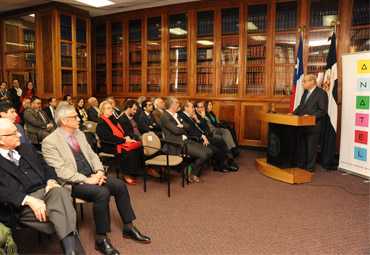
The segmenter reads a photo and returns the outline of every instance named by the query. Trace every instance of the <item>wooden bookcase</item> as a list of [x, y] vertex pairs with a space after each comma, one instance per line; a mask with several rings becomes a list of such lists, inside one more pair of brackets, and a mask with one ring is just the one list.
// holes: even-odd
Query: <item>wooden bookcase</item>
[[5, 57], [2, 60], [2, 73], [4, 78], [9, 84], [14, 77], [21, 78], [21, 87], [24, 88], [24, 82], [31, 79], [36, 85], [38, 95], [45, 99], [52, 97], [62, 98], [66, 94], [70, 94], [75, 97], [80, 96], [87, 97], [91, 95], [91, 65], [90, 18], [87, 12], [79, 9], [62, 4], [56, 3], [47, 5], [43, 5], [39, 8], [35, 7], [31, 11], [27, 9], [21, 10], [16, 14], [4, 15], [2, 19], [2, 53]]

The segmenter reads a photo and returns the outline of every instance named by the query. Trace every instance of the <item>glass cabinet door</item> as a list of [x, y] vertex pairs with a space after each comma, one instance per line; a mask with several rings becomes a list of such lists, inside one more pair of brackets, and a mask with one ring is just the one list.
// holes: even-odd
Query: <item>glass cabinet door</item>
[[95, 49], [95, 59], [96, 67], [95, 65], [96, 73], [96, 92], [99, 93], [107, 93], [106, 74], [107, 76], [106, 69], [106, 25], [104, 24], [99, 24], [95, 26], [95, 40], [96, 44]]
[[141, 43], [142, 23], [141, 18], [137, 20], [133, 20], [129, 21], [129, 92], [141, 92], [142, 88], [141, 87], [142, 80], [141, 77], [142, 57], [141, 52], [142, 48]]
[[122, 22], [113, 22], [111, 25], [111, 53], [112, 81], [112, 93], [122, 93], [123, 91], [123, 26]]
[[154, 92], [161, 93], [161, 30], [162, 32], [161, 25], [161, 16], [157, 17], [152, 17], [147, 19], [147, 40], [148, 38], [147, 47], [147, 92]]
[[370, 4], [368, 0], [354, 0], [352, 16], [352, 27], [350, 37], [351, 41], [349, 51], [350, 52], [370, 51], [370, 14], [369, 16], [370, 10]]

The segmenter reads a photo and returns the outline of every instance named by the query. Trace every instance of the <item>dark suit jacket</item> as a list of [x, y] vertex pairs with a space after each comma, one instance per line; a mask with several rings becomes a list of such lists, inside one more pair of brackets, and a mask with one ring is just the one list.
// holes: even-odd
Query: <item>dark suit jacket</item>
[[311, 115], [316, 116], [316, 122], [315, 126], [307, 126], [303, 128], [303, 132], [321, 132], [323, 127], [322, 128], [323, 117], [327, 114], [328, 108], [328, 98], [327, 94], [322, 88], [316, 87], [306, 102], [305, 101], [306, 96], [308, 92], [306, 89], [303, 94], [299, 105], [293, 113], [295, 115], [301, 116], [306, 115]]
[[[187, 130], [191, 129], [190, 128], [188, 124], [182, 120], [182, 118], [178, 115], [177, 117], [181, 124], [183, 124], [183, 128], [181, 128], [177, 127], [178, 124], [174, 118], [166, 111], [164, 111], [161, 118], [161, 125], [162, 131], [166, 140], [168, 140], [180, 143], [184, 142], [183, 141], [183, 135], [187, 136], [188, 135]], [[181, 152], [181, 146], [166, 144], [164, 145], [164, 150], [169, 150], [167, 151], [171, 154], [180, 154]]]
[[42, 139], [48, 135], [52, 130], [50, 131], [46, 131], [47, 125], [47, 124], [51, 123], [52, 125], [52, 122], [47, 115], [43, 110], [39, 110], [45, 119], [47, 123], [44, 123], [44, 122], [36, 111], [32, 108], [27, 108], [24, 112], [24, 122], [30, 132], [28, 137], [32, 140], [30, 141], [35, 141], [39, 140], [34, 136], [36, 135], [31, 135], [30, 133], [37, 133], [38, 137]]
[[207, 119], [202, 117], [199, 113], [195, 112], [197, 116], [197, 117], [200, 122], [199, 126], [200, 126], [202, 130], [207, 134], [205, 135], [212, 137], [212, 133], [210, 127], [209, 127]]
[[54, 123], [54, 119], [49, 106], [45, 107], [41, 110], [45, 111], [45, 112], [51, 121], [52, 120]]
[[[24, 193], [23, 186], [19, 178], [15, 172], [16, 166], [4, 157], [0, 155], [0, 202], [5, 202], [9, 203], [13, 205], [18, 209], [16, 213], [17, 218], [23, 207], [21, 205], [24, 199], [27, 194]], [[45, 184], [50, 179], [58, 180], [56, 173], [53, 167], [48, 166], [45, 162], [41, 154], [37, 153], [33, 145], [32, 144], [22, 143], [16, 150], [18, 151], [22, 158], [26, 160], [41, 178]], [[4, 212], [0, 211], [0, 221], [3, 222], [3, 220], [8, 223], [8, 216]]]
[[18, 113], [21, 106], [20, 97], [20, 96], [17, 95], [17, 90], [13, 87], [8, 91], [10, 91], [11, 99], [12, 103], [14, 104], [15, 108], [17, 111]]
[[[197, 141], [201, 140], [201, 136], [204, 134], [205, 136], [205, 133], [197, 128], [194, 121], [183, 112], [181, 110], [180, 114], [179, 112], [180, 118], [182, 118], [184, 123], [187, 123], [189, 126], [188, 135], [195, 138], [195, 136], [198, 140]], [[199, 123], [198, 127], [201, 128], [200, 123]]]
[[93, 107], [89, 107], [91, 108], [87, 109], [88, 119], [89, 121], [98, 122], [99, 119], [97, 110]]
[[152, 131], [153, 132], [158, 136], [161, 137], [161, 132], [162, 132], [161, 128], [155, 120], [153, 115], [151, 113], [149, 116], [143, 111], [142, 111], [138, 118], [138, 122], [139, 130], [142, 134]]
[[[130, 136], [131, 139], [135, 139], [136, 140], [140, 138], [134, 133], [134, 130], [132, 126], [130, 121], [125, 113], [123, 113], [119, 119], [118, 120], [118, 121], [124, 130], [125, 134], [125, 136]], [[134, 117], [135, 122], [138, 124], [138, 120]]]

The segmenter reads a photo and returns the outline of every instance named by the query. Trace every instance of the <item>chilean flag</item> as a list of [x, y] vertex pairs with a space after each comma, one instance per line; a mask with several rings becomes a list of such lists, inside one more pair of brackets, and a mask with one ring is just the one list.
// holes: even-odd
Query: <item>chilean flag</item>
[[298, 107], [299, 103], [304, 91], [303, 86], [304, 73], [303, 66], [303, 39], [301, 34], [297, 55], [296, 63], [294, 73], [294, 77], [293, 82], [291, 99], [290, 108], [290, 113], [291, 113]]

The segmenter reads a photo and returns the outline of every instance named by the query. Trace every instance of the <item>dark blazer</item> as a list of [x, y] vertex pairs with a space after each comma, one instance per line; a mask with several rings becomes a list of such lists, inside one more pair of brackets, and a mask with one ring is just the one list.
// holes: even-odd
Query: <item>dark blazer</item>
[[91, 107], [88, 109], [87, 110], [88, 119], [89, 121], [98, 122], [99, 118], [98, 115], [98, 111], [93, 107]]
[[[5, 202], [9, 203], [13, 205], [17, 208], [16, 214], [16, 218], [18, 218], [22, 208], [21, 204], [27, 194], [24, 193], [23, 186], [19, 178], [15, 173], [16, 166], [4, 157], [0, 155], [0, 202]], [[56, 173], [53, 167], [46, 164], [41, 154], [37, 153], [33, 145], [26, 143], [21, 143], [21, 145], [16, 149], [19, 153], [23, 159], [25, 159], [41, 178], [45, 184], [50, 179], [58, 180]], [[0, 211], [0, 221], [3, 222], [3, 221], [8, 222], [9, 218], [4, 212]]]
[[[161, 118], [161, 125], [162, 131], [166, 140], [174, 141], [175, 142], [182, 143], [183, 141], [183, 135], [187, 136], [188, 135], [187, 130], [191, 129], [190, 128], [189, 125], [185, 122], [183, 120], [179, 115], [177, 117], [180, 123], [183, 124], [183, 128], [181, 128], [177, 127], [178, 124], [174, 118], [166, 111], [164, 111]], [[164, 146], [164, 150], [169, 150], [167, 151], [171, 154], [180, 154], [181, 152], [181, 148], [182, 147], [174, 145], [166, 144]]]
[[[118, 121], [122, 127], [125, 133], [125, 136], [130, 136], [131, 139], [139, 140], [139, 138], [134, 132], [134, 130], [132, 126], [130, 121], [125, 113], [123, 113], [119, 119], [118, 120]], [[134, 117], [135, 122], [138, 124], [138, 120]]]
[[198, 129], [199, 128], [197, 127], [201, 128], [200, 123], [199, 123], [198, 127], [197, 126], [196, 128], [195, 122], [182, 111], [179, 114], [180, 118], [184, 119], [183, 120], [183, 122], [187, 123], [189, 126], [188, 135], [194, 137], [195, 137], [199, 140], [196, 141], [199, 141], [200, 140], [202, 135], [206, 135], [204, 134], [206, 133]]
[[162, 132], [161, 128], [158, 124], [154, 118], [154, 117], [152, 114], [148, 115], [143, 111], [142, 111], [138, 118], [138, 121], [139, 131], [143, 134], [151, 131], [155, 133], [158, 137], [162, 137], [161, 132]]
[[202, 130], [207, 134], [205, 135], [212, 137], [212, 133], [210, 127], [209, 127], [207, 119], [202, 117], [199, 113], [195, 112], [197, 116], [197, 117], [200, 122], [199, 126], [200, 126]]
[[45, 107], [41, 110], [45, 111], [45, 112], [51, 121], [52, 120], [54, 123], [54, 119], [49, 106]]
[[14, 104], [15, 108], [17, 111], [18, 113], [21, 106], [20, 97], [20, 96], [17, 95], [17, 90], [13, 87], [8, 91], [10, 91], [11, 99], [12, 103]]
[[[102, 142], [102, 151], [106, 153], [113, 154], [117, 153], [116, 152], [116, 148], [115, 144], [121, 144], [126, 142], [126, 140], [117, 136], [113, 135], [113, 132], [110, 127], [106, 121], [100, 118], [99, 118], [97, 123], [96, 132], [100, 139], [106, 141], [113, 143], [115, 143], [113, 144], [110, 144]], [[110, 118], [113, 124], [117, 126], [118, 120], [112, 115]], [[124, 134], [125, 137], [128, 134]]]
[[316, 116], [316, 122], [315, 126], [307, 126], [303, 128], [303, 132], [321, 132], [323, 127], [323, 117], [327, 114], [328, 108], [328, 98], [327, 94], [322, 88], [316, 87], [306, 102], [305, 101], [308, 92], [306, 89], [303, 94], [299, 105], [293, 113], [295, 115], [301, 116], [306, 115], [311, 115]]

